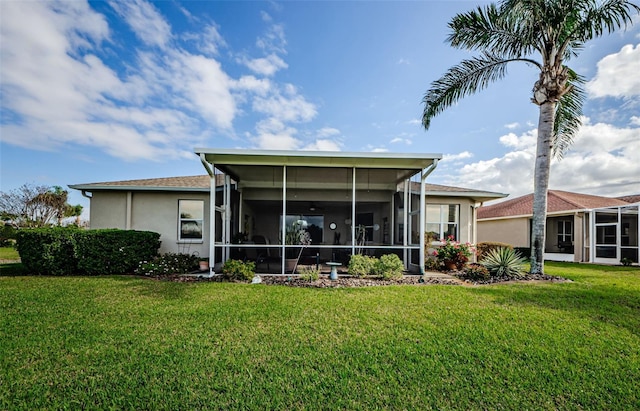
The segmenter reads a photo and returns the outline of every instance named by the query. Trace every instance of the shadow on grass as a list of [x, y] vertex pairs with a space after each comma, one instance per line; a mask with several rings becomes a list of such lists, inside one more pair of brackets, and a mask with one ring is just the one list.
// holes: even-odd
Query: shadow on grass
[[4, 263], [0, 265], [0, 276], [25, 276], [29, 275], [27, 270], [25, 266], [21, 263]]
[[596, 285], [581, 283], [570, 283], [548, 287], [541, 286], [529, 287], [488, 287], [477, 291], [481, 293], [493, 296], [498, 304], [512, 305], [535, 306], [545, 309], [559, 310], [576, 313], [586, 319], [625, 328], [636, 336], [640, 336], [640, 293], [637, 287], [611, 285]]

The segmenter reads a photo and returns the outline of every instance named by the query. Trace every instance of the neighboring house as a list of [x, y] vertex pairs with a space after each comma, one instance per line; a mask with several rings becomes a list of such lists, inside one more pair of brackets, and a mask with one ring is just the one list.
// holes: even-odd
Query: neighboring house
[[[640, 230], [638, 216], [640, 205], [640, 196], [636, 195], [614, 198], [591, 195], [555, 190], [549, 190], [545, 250], [544, 259], [553, 261], [592, 262], [599, 263], [618, 264], [622, 258], [626, 258], [637, 264], [639, 260], [638, 234]], [[478, 210], [478, 241], [497, 241], [511, 244], [516, 247], [530, 248], [533, 195], [530, 194], [495, 204], [482, 207]]]
[[[428, 154], [365, 153], [197, 149], [197, 153], [208, 175], [70, 185], [90, 198], [90, 228], [118, 228], [156, 231], [161, 234], [161, 252], [196, 252], [203, 257], [214, 256], [215, 267], [230, 258], [249, 258], [265, 264], [258, 270], [285, 273], [285, 255], [302, 253], [304, 262], [339, 261], [346, 265], [348, 256], [358, 252], [374, 255], [396, 253], [402, 258], [407, 269], [418, 271], [424, 266], [424, 244], [426, 230], [441, 238], [450, 235], [462, 242], [475, 242], [476, 209], [484, 202], [500, 198], [505, 194], [428, 184], [425, 179], [435, 169], [440, 155]], [[297, 244], [282, 244], [293, 222], [301, 224], [310, 235], [313, 243], [303, 249]]]

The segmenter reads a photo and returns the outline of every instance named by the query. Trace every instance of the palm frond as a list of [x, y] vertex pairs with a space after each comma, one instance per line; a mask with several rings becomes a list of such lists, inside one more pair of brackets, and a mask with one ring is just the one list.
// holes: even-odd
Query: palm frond
[[569, 69], [568, 71], [569, 77], [568, 82], [570, 88], [568, 92], [561, 97], [556, 108], [554, 127], [553, 144], [553, 153], [554, 157], [561, 159], [566, 151], [572, 143], [582, 123], [581, 121], [582, 109], [586, 96], [583, 86], [585, 82], [584, 78], [573, 71]]
[[574, 38], [583, 42], [600, 36], [606, 33], [611, 33], [620, 28], [625, 27], [633, 23], [633, 17], [640, 12], [639, 6], [627, 0], [607, 0], [598, 5], [599, 2], [587, 2], [592, 3], [592, 7], [585, 9], [580, 23], [576, 28]]
[[511, 13], [501, 12], [494, 3], [484, 7], [479, 7], [474, 10], [456, 15], [449, 23], [449, 27], [452, 31], [446, 40], [454, 47], [475, 50], [491, 50], [494, 54], [506, 57], [520, 57], [530, 54], [534, 49], [532, 44], [536, 37], [530, 26], [520, 24]]
[[423, 98], [424, 107], [422, 122], [425, 129], [429, 128], [431, 119], [462, 98], [486, 87], [491, 83], [504, 77], [506, 73], [506, 67], [509, 62], [522, 61], [533, 64], [538, 65], [536, 61], [518, 58], [506, 59], [490, 53], [483, 53], [481, 57], [477, 57], [463, 61], [459, 64], [450, 68], [440, 79], [433, 82]]

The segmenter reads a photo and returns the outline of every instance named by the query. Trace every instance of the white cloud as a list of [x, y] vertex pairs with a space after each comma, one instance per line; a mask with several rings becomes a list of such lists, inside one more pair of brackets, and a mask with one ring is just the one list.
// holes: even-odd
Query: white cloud
[[632, 116], [630, 119], [630, 123], [631, 125], [640, 126], [640, 116]]
[[292, 150], [300, 148], [302, 142], [294, 136], [298, 131], [294, 128], [286, 126], [282, 121], [274, 118], [271, 118], [260, 121], [256, 126], [257, 136], [252, 139], [257, 148], [261, 149], [278, 150]]
[[[551, 167], [550, 188], [601, 195], [612, 196], [635, 193], [639, 190], [640, 162], [638, 156], [640, 152], [640, 127], [619, 127], [609, 124], [601, 123], [591, 124], [589, 119], [585, 118], [574, 144], [561, 161], [554, 160]], [[465, 165], [457, 174], [450, 176], [446, 184], [471, 187], [510, 194], [511, 198], [532, 192], [533, 188], [533, 176], [536, 144], [535, 140], [536, 130], [530, 130], [518, 136], [511, 134], [499, 138], [505, 147], [513, 149], [502, 156]]]
[[407, 124], [414, 125], [422, 125], [422, 124], [421, 120], [417, 119], [412, 119], [407, 122]]
[[197, 49], [202, 53], [209, 56], [215, 56], [219, 54], [219, 49], [222, 47], [227, 47], [227, 43], [218, 31], [218, 25], [211, 23], [203, 28], [201, 32], [195, 33], [187, 33], [182, 36], [185, 40], [195, 42]]
[[315, 151], [341, 151], [341, 144], [333, 140], [327, 139], [318, 139], [313, 142], [305, 146], [302, 150]]
[[390, 140], [390, 144], [394, 144], [403, 143], [407, 145], [411, 145], [412, 144], [412, 140], [408, 138], [400, 137], [396, 137]]
[[456, 154], [444, 154], [442, 158], [443, 161], [453, 161], [471, 158], [474, 155], [470, 152], [468, 151], [464, 151]]
[[398, 65], [410, 65], [410, 61], [408, 59], [400, 58], [397, 62]]
[[258, 96], [254, 99], [252, 107], [255, 111], [283, 121], [294, 122], [306, 122], [311, 120], [315, 117], [317, 113], [315, 105], [306, 101], [304, 97], [298, 94], [293, 85], [286, 85], [284, 88], [284, 94], [279, 91], [274, 91], [273, 94], [267, 97]]
[[[275, 53], [286, 54], [286, 48], [287, 42], [286, 37], [284, 31], [284, 27], [280, 24], [275, 24], [270, 26], [265, 34], [257, 39], [256, 44], [259, 48], [269, 53]], [[264, 20], [264, 14], [263, 17]]]
[[518, 128], [521, 125], [517, 122], [512, 122], [514, 123], [505, 124], [504, 127], [511, 130]]
[[[90, 8], [86, 2], [0, 2], [3, 21], [0, 30], [2, 47], [0, 59], [2, 99], [2, 109], [12, 121], [5, 121], [2, 126], [2, 141], [27, 148], [43, 150], [57, 150], [72, 144], [97, 147], [111, 155], [125, 159], [147, 158], [154, 159], [190, 156], [192, 147], [206, 140], [212, 128], [229, 129], [237, 109], [229, 88], [233, 85], [216, 60], [170, 47], [166, 43], [171, 36], [154, 7], [140, 1], [123, 5], [119, 3], [114, 7], [121, 11], [132, 9], [132, 15], [126, 17], [146, 44], [166, 46], [160, 58], [142, 49], [137, 51], [138, 60], [129, 64], [126, 76], [119, 74], [98, 57], [98, 46], [109, 37], [109, 28], [104, 17]], [[141, 17], [150, 18], [148, 24], [155, 27], [139, 26]]]
[[132, 0], [128, 1], [110, 1], [109, 3], [114, 10], [124, 19], [134, 32], [138, 38], [148, 45], [154, 45], [163, 48], [169, 40], [171, 36], [171, 30], [170, 26], [151, 3], [141, 0]]
[[266, 57], [262, 58], [250, 59], [242, 59], [241, 62], [246, 65], [249, 69], [258, 74], [266, 76], [271, 76], [281, 69], [285, 69], [289, 66], [281, 58], [274, 54], [271, 54]]
[[320, 129], [316, 132], [317, 137], [321, 139], [324, 138], [332, 136], [339, 135], [341, 131], [335, 128], [327, 127], [325, 127]]
[[592, 97], [604, 97], [608, 96], [619, 97], [630, 97], [640, 95], [640, 77], [638, 74], [640, 71], [640, 43], [635, 48], [630, 44], [624, 46], [619, 52], [606, 56], [597, 63], [598, 68], [596, 76], [587, 84], [587, 88]]

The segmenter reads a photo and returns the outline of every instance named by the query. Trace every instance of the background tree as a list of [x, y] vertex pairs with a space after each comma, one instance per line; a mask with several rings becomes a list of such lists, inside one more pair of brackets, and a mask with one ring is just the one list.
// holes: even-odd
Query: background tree
[[19, 188], [8, 192], [0, 192], [0, 214], [2, 214], [3, 219], [11, 221], [15, 226], [22, 227], [41, 227], [55, 224], [60, 225], [65, 217], [72, 216], [77, 216], [78, 206], [80, 214], [82, 210], [82, 205], [72, 206], [67, 203], [68, 197], [68, 192], [59, 186], [52, 186], [25, 184]]
[[462, 98], [484, 88], [489, 84], [503, 78], [509, 63], [522, 62], [540, 71], [533, 88], [532, 102], [539, 106], [539, 117], [534, 177], [534, 194], [531, 263], [531, 273], [543, 273], [547, 196], [551, 158], [555, 155], [560, 158], [571, 143], [581, 124], [580, 118], [585, 95], [582, 86], [584, 79], [564, 64], [571, 58], [576, 57], [587, 41], [631, 24], [633, 16], [640, 12], [640, 8], [631, 2], [623, 0], [504, 0], [497, 5], [493, 4], [465, 13], [456, 15], [449, 24], [451, 32], [447, 40], [453, 47], [482, 52], [479, 56], [466, 60], [448, 70], [440, 79], [433, 82], [424, 97], [423, 126], [428, 130], [432, 118]]

